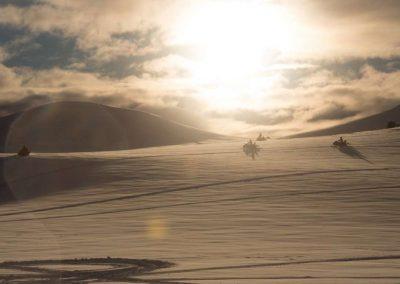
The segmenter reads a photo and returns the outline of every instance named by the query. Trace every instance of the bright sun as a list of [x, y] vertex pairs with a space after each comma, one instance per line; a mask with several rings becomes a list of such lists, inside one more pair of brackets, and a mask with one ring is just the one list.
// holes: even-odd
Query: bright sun
[[[243, 88], [249, 88], [249, 84], [260, 83], [260, 80], [253, 82], [254, 78], [264, 70], [269, 58], [274, 54], [285, 52], [291, 48], [291, 24], [284, 10], [277, 5], [267, 4], [263, 1], [220, 1], [216, 0], [190, 6], [178, 23], [176, 30], [176, 40], [180, 43], [193, 47], [197, 56], [194, 64], [190, 68], [195, 82], [215, 85], [214, 90], [207, 93], [214, 102], [228, 108], [241, 104], [240, 98], [243, 94], [237, 90]], [[257, 91], [251, 94], [256, 95]]]

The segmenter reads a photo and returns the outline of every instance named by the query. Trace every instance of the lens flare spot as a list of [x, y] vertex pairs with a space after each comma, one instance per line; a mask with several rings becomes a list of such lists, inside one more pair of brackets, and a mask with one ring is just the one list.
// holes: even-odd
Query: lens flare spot
[[166, 237], [168, 233], [168, 228], [167, 223], [165, 220], [158, 218], [154, 219], [152, 219], [147, 221], [147, 235], [149, 239], [153, 239], [157, 240], [158, 239], [162, 239]]

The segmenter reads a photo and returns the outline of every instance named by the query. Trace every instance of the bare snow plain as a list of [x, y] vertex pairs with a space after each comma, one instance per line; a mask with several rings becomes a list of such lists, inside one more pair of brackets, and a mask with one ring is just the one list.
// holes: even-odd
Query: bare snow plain
[[[359, 133], [344, 136], [352, 143], [350, 149], [342, 150], [330, 146], [335, 137], [309, 138], [260, 142], [262, 149], [254, 161], [242, 152], [244, 140], [210, 141], [202, 143], [111, 152], [35, 154], [27, 158], [16, 158], [3, 154], [3, 179], [17, 198], [17, 202], [2, 204], [0, 208], [0, 262], [92, 258], [111, 258], [161, 260], [168, 264], [149, 270], [143, 269], [119, 278], [114, 283], [400, 283], [400, 128]], [[0, 265], [0, 283], [47, 283], [45, 279], [22, 276], [28, 272]], [[53, 279], [48, 283], [109, 283], [114, 281], [95, 274], [88, 278], [71, 280], [60, 273], [59, 282]], [[35, 266], [57, 269], [66, 264], [39, 262]], [[103, 261], [99, 267], [106, 270], [108, 263]], [[89, 269], [92, 263], [88, 262], [80, 269]], [[70, 270], [77, 270], [76, 263], [71, 263]], [[132, 260], [131, 265], [140, 265]]]

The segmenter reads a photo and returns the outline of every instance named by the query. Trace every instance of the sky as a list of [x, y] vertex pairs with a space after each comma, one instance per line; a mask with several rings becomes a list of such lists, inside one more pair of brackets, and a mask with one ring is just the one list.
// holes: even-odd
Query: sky
[[225, 134], [242, 134], [262, 131], [274, 137], [335, 125], [392, 108], [400, 103], [400, 1], [392, 0], [325, 0], [269, 0], [84, 0], [0, 0], [0, 116], [39, 105], [61, 100], [88, 101], [114, 106], [144, 110], [203, 129]]

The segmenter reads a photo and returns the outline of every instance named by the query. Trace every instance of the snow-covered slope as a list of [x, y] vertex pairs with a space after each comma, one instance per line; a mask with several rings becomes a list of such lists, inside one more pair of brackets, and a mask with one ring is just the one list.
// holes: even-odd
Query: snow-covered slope
[[[57, 259], [87, 257], [102, 257], [145, 258], [173, 262], [175, 266], [134, 277], [142, 279], [162, 279], [185, 283], [400, 283], [400, 128], [360, 133], [344, 137], [353, 144], [346, 152], [330, 146], [335, 137], [325, 137], [284, 140], [270, 140], [262, 143], [260, 155], [254, 160], [244, 155], [241, 148], [244, 141], [222, 141], [111, 152], [80, 153], [36, 154], [26, 159], [3, 158], [3, 175], [9, 188], [20, 202], [0, 205], [0, 261], [12, 260]], [[15, 273], [0, 268], [0, 275]]]
[[287, 138], [317, 137], [318, 136], [330, 135], [359, 132], [364, 131], [369, 131], [383, 129], [387, 127], [388, 122], [392, 121], [396, 123], [400, 121], [400, 105], [394, 108], [374, 115], [352, 121], [346, 123], [323, 129], [291, 135]]
[[118, 108], [87, 102], [57, 102], [30, 109], [24, 112], [0, 118], [0, 151], [7, 152], [16, 152], [24, 145], [36, 152], [61, 152], [106, 151], [178, 144], [205, 140], [211, 138], [217, 138], [221, 136], [177, 123], [152, 114], [136, 110]]

